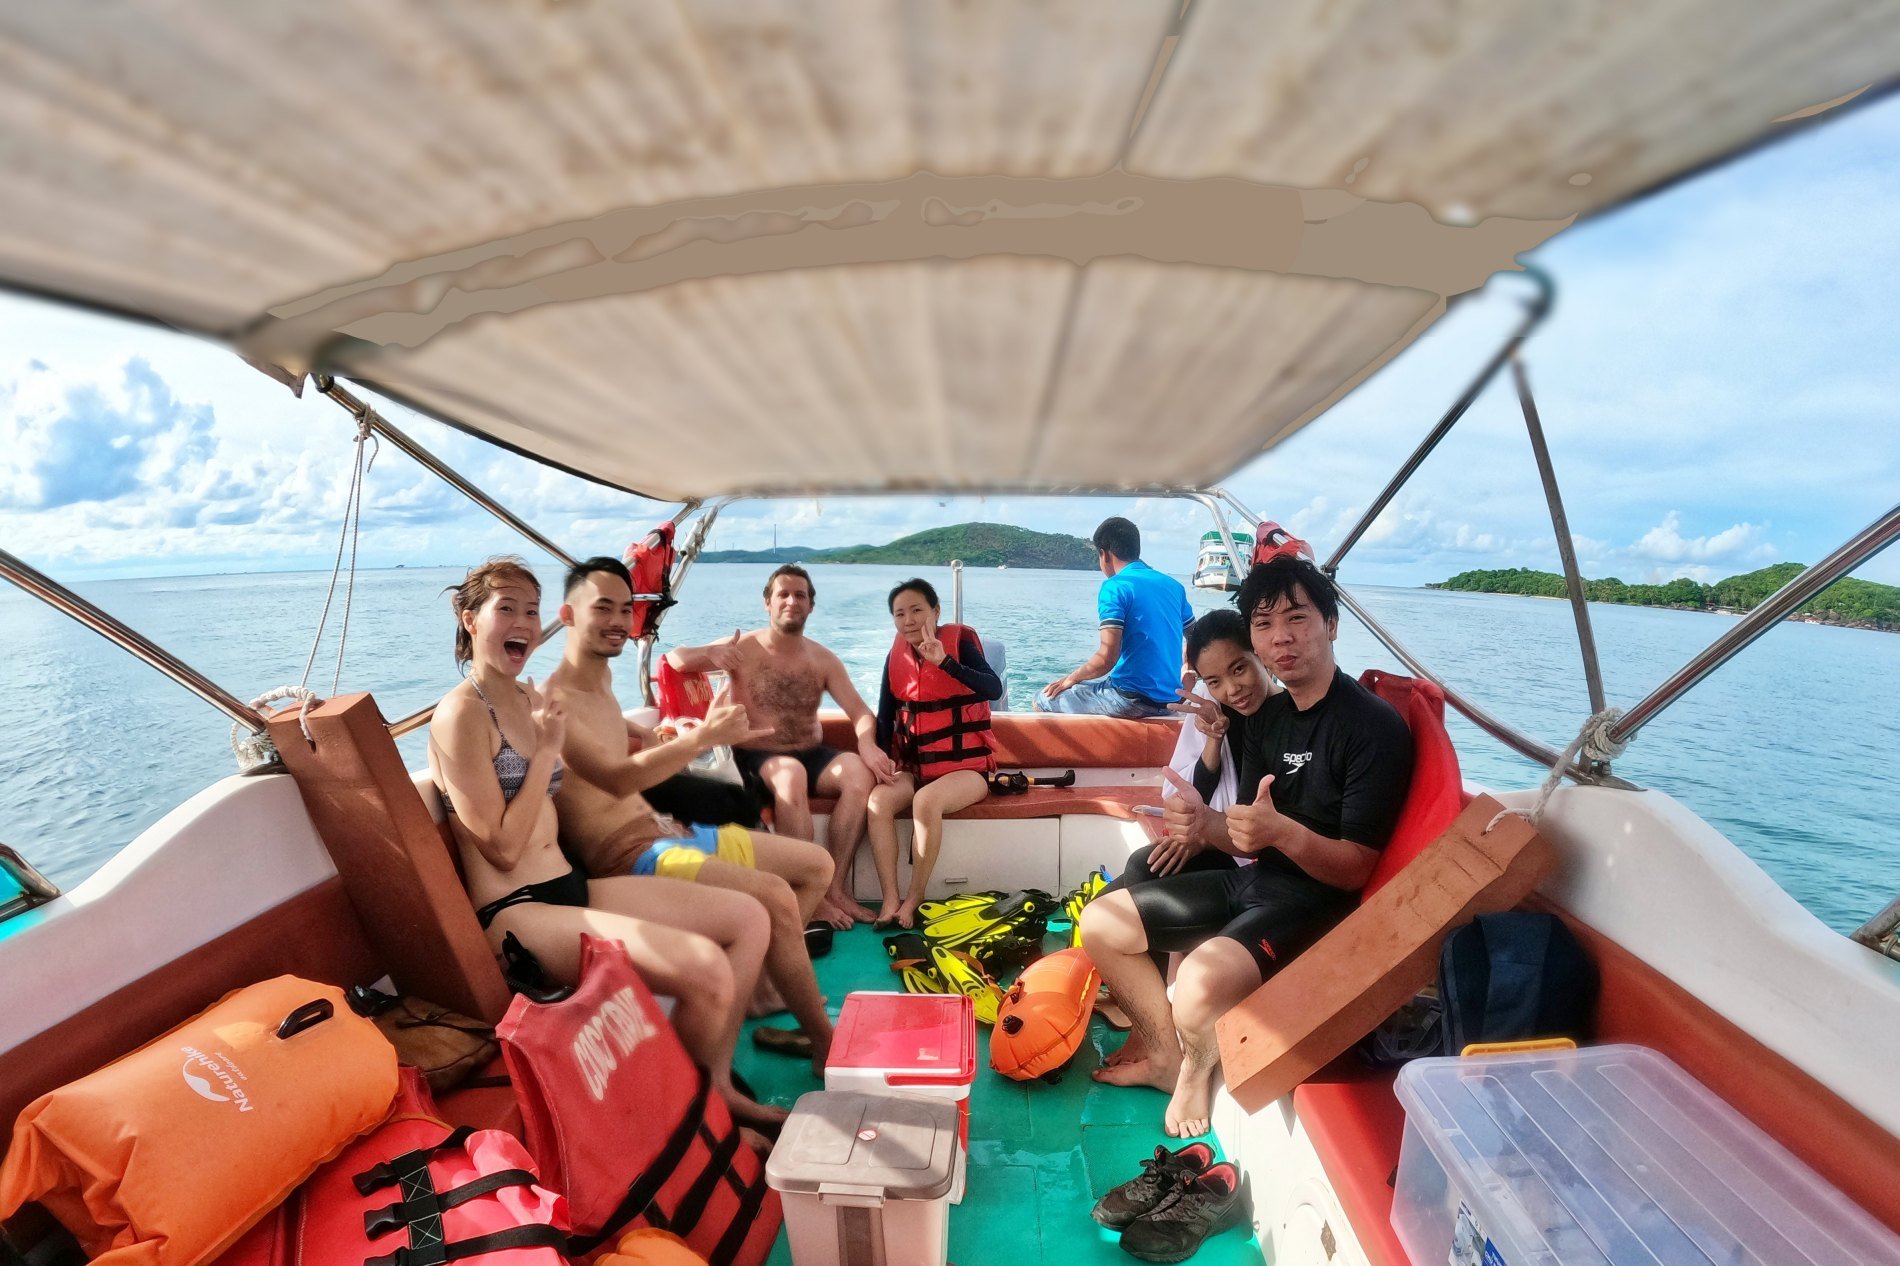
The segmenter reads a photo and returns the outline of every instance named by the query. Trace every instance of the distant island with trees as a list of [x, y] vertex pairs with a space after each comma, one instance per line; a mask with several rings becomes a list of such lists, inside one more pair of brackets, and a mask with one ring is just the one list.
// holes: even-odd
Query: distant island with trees
[[[1752, 609], [1806, 568], [1802, 564], [1784, 562], [1706, 585], [1683, 577], [1661, 584], [1628, 584], [1616, 578], [1584, 581], [1585, 595], [1591, 602], [1738, 613]], [[1837, 581], [1800, 606], [1791, 618], [1815, 623], [1900, 632], [1900, 587], [1849, 578]], [[1560, 574], [1523, 568], [1466, 571], [1428, 588], [1558, 598], [1568, 597], [1567, 583]]]
[[879, 564], [916, 567], [945, 566], [956, 559], [971, 567], [1011, 567], [1095, 571], [1097, 553], [1087, 540], [1064, 534], [1037, 532], [1005, 524], [967, 523], [914, 533], [884, 545], [861, 545], [821, 549], [796, 545], [764, 550], [719, 550], [702, 553], [700, 561], [707, 563], [808, 563]]

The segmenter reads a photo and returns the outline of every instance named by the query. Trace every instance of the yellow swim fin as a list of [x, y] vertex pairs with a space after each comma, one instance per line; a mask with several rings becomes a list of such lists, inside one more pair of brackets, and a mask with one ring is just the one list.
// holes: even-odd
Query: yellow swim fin
[[1001, 989], [976, 960], [967, 955], [938, 944], [931, 944], [930, 955], [935, 977], [949, 986], [945, 992], [960, 992], [973, 998], [975, 1017], [982, 1024], [995, 1025], [1004, 994]]

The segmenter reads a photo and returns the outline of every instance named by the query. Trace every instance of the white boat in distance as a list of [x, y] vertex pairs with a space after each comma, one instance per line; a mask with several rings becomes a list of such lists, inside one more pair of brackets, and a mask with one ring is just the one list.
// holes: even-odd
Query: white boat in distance
[[[1237, 568], [1219, 531], [1215, 530], [1202, 535], [1191, 583], [1198, 588], [1223, 591], [1238, 590], [1243, 573]], [[1252, 553], [1253, 537], [1246, 533], [1232, 533], [1233, 548], [1241, 555], [1243, 564]]]
[[[214, 337], [296, 392], [315, 389], [512, 521], [364, 403], [351, 381], [539, 462], [679, 506], [685, 570], [723, 508], [739, 497], [938, 493], [1191, 497], [1224, 525], [1259, 523], [1219, 482], [1307, 426], [1486, 283], [1528, 291], [1525, 320], [1425, 440], [1323, 564], [1331, 571], [1548, 311], [1549, 287], [1517, 258], [1571, 225], [1877, 96], [1900, 82], [1900, 22], [1883, 2], [1419, 5], [1403, 0], [1262, 7], [1239, 0], [1057, 0], [1034, 6], [862, 0], [625, 10], [608, 4], [325, 6], [184, 6], [134, 0], [114, 6], [16, 5], [0, 17], [7, 86], [0, 98], [0, 286]], [[1603, 973], [1597, 1037], [1660, 1050], [1803, 1163], [1807, 1206], [1755, 1189], [1744, 1220], [1779, 1246], [1756, 1254], [1713, 1223], [1689, 1228], [1701, 1260], [1889, 1262], [1900, 1225], [1900, 971], [1890, 956], [1894, 911], [1848, 940], [1800, 908], [1719, 832], [1668, 796], [1617, 779], [1613, 757], [1662, 709], [1791, 609], [1900, 535], [1898, 506], [1734, 626], [1685, 670], [1614, 715], [1594, 673], [1565, 751], [1515, 733], [1448, 686], [1446, 699], [1486, 732], [1568, 780], [1546, 800], [1530, 787], [1498, 792], [1504, 807], [1537, 810], [1558, 864], [1529, 901], [1575, 928]], [[283, 971], [352, 985], [390, 974], [402, 990], [493, 1021], [509, 998], [435, 826], [440, 801], [405, 774], [393, 743], [428, 713], [386, 723], [365, 695], [266, 718], [10, 554], [0, 572], [130, 647], [280, 747], [285, 770], [224, 779], [180, 805], [72, 893], [51, 897], [16, 860], [0, 858], [24, 892], [0, 910], [0, 1115], [160, 1034], [234, 987]], [[1274, 1036], [1244, 1005], [1225, 1022], [1216, 1136], [1251, 1183], [1253, 1227], [1268, 1262], [1437, 1266], [1451, 1245], [1410, 1258], [1390, 1222], [1403, 1119], [1390, 1080], [1331, 1061], [1284, 1095], [1249, 1093], [1250, 1055]], [[1143, 846], [1167, 725], [1008, 714], [996, 726], [1006, 762], [1033, 772], [1074, 768], [1078, 785], [1021, 799], [1037, 810], [949, 822], [939, 886], [1065, 889]], [[1668, 1162], [1573, 1195], [1640, 1223]], [[1051, 1256], [1088, 1261], [1094, 1227], [1042, 1226]], [[1419, 677], [1429, 672], [1351, 598], [1342, 601]], [[1565, 1261], [1650, 1260], [1574, 1242]], [[464, 1096], [452, 1110], [489, 1120], [494, 1105]]]

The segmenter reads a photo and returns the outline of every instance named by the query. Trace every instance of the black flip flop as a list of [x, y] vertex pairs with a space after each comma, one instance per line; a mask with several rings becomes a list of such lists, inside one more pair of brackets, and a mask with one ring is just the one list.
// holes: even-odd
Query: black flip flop
[[810, 1037], [801, 1029], [786, 1029], [761, 1026], [752, 1031], [752, 1044], [764, 1051], [803, 1058], [809, 1060], [813, 1052]]

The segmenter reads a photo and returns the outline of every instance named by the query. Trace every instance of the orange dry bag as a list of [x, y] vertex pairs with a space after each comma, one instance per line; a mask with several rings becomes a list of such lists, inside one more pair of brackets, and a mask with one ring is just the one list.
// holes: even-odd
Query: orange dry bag
[[1048, 1075], [1060, 1069], [1075, 1054], [1085, 1035], [1100, 981], [1094, 965], [1081, 948], [1071, 948], [1047, 955], [1026, 967], [1004, 997], [990, 1040], [991, 1068], [1014, 1080], [1028, 1080]]
[[595, 1266], [707, 1266], [706, 1259], [693, 1251], [684, 1240], [669, 1232], [654, 1228], [641, 1228], [627, 1233], [612, 1252], [596, 1260]]
[[38, 1201], [75, 1235], [89, 1257], [112, 1266], [192, 1266], [225, 1250], [325, 1161], [385, 1117], [398, 1088], [396, 1052], [371, 1021], [354, 1014], [334, 986], [286, 976], [235, 991], [196, 1018], [101, 1069], [38, 1098], [20, 1114], [0, 1177], [0, 1217], [10, 1216], [24, 1201]]

